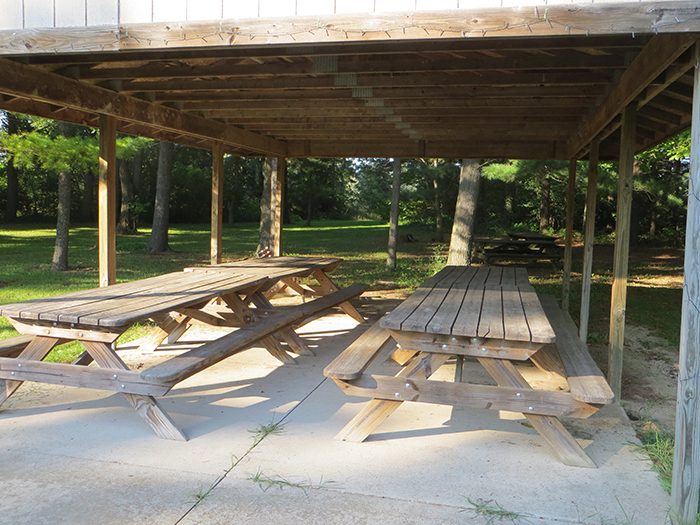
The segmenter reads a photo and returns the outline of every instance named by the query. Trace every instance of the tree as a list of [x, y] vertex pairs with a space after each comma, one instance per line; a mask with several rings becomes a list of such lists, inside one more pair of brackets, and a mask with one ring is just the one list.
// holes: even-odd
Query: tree
[[389, 233], [386, 268], [386, 272], [393, 272], [396, 268], [396, 256], [397, 236], [399, 213], [399, 207], [401, 183], [401, 159], [395, 158], [393, 162], [392, 192], [390, 218]]
[[117, 146], [118, 167], [117, 171], [121, 192], [121, 200], [120, 213], [117, 228], [121, 233], [135, 233], [137, 229], [137, 195], [141, 192], [142, 180], [141, 174], [142, 152], [152, 141], [148, 139], [137, 137], [125, 137], [118, 141]]
[[[11, 221], [15, 220], [17, 215], [19, 192], [18, 171], [13, 159], [13, 155], [9, 155], [6, 163], [7, 185], [6, 210], [5, 216], [6, 220]], [[18, 134], [20, 127], [19, 116], [10, 112], [5, 113], [6, 123], [6, 132], [11, 135]]]
[[155, 204], [151, 235], [146, 250], [149, 252], [161, 253], [171, 251], [168, 242], [170, 194], [173, 166], [174, 144], [167, 142], [160, 142], [159, 149]]
[[258, 242], [257, 253], [272, 247], [272, 213], [273, 209], [272, 196], [272, 174], [277, 168], [277, 159], [268, 157], [264, 160], [262, 172], [263, 178], [263, 189], [260, 202], [259, 244]]
[[461, 166], [460, 181], [458, 193], [447, 264], [452, 265], [470, 265], [471, 248], [478, 197], [481, 172], [479, 160], [464, 159]]
[[71, 200], [71, 175], [87, 171], [97, 171], [98, 148], [94, 130], [65, 123], [58, 123], [44, 119], [37, 119], [31, 123], [32, 130], [21, 133], [4, 135], [2, 139], [2, 147], [13, 155], [14, 162], [18, 167], [31, 168], [39, 167], [43, 170], [58, 174], [57, 222], [55, 246], [51, 267], [53, 270], [64, 271], [68, 269], [68, 252]]

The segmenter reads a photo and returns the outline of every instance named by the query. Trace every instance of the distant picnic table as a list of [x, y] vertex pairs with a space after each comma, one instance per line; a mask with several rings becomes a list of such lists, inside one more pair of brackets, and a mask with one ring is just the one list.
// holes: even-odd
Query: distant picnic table
[[559, 242], [560, 237], [548, 235], [536, 232], [507, 232], [508, 238], [475, 237], [474, 242], [474, 255], [481, 258], [488, 264], [495, 260], [548, 260], [553, 263], [558, 262], [563, 258], [564, 254], [563, 246]]

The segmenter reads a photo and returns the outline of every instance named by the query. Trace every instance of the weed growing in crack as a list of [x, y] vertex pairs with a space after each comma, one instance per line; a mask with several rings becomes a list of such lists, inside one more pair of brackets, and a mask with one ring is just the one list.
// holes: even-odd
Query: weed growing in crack
[[328, 485], [335, 482], [329, 481], [323, 481], [323, 477], [316, 486], [310, 480], [302, 482], [294, 482], [278, 476], [270, 476], [264, 473], [263, 469], [258, 469], [258, 471], [254, 474], [249, 475], [247, 479], [258, 484], [263, 491], [264, 492], [271, 488], [276, 488], [280, 489], [287, 488], [292, 488], [301, 489], [306, 494], [309, 489], [319, 489], [328, 487]]
[[486, 524], [488, 525], [496, 522], [497, 521], [509, 520], [513, 523], [516, 524], [524, 520], [528, 521], [525, 514], [515, 512], [506, 510], [499, 504], [492, 500], [488, 500], [488, 501], [480, 499], [473, 501], [469, 498], [467, 498], [469, 503], [474, 507], [467, 510], [470, 510], [476, 514], [484, 517], [487, 519]]

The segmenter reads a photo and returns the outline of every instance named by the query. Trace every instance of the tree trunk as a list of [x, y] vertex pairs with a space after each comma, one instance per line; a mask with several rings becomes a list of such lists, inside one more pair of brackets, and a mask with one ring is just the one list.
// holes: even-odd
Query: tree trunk
[[[7, 179], [7, 194], [5, 220], [9, 222], [15, 220], [17, 216], [19, 191], [18, 172], [14, 164], [12, 156], [7, 161], [6, 167]], [[7, 134], [16, 134], [18, 130], [18, 125], [16, 116], [10, 112], [6, 112], [7, 124]]]
[[265, 249], [271, 247], [272, 209], [272, 204], [271, 200], [272, 194], [272, 189], [271, 182], [273, 169], [276, 169], [277, 158], [266, 158], [263, 163], [263, 167], [262, 171], [263, 177], [263, 190], [260, 203], [260, 217], [258, 253]]
[[168, 240], [169, 214], [169, 202], [173, 163], [174, 144], [166, 142], [161, 142], [159, 148], [159, 155], [157, 175], [155, 204], [152, 229], [149, 243], [146, 249], [149, 252], [165, 252], [170, 251]]
[[227, 211], [228, 219], [227, 221], [229, 225], [234, 225], [235, 223], [234, 218], [235, 204], [235, 200], [234, 196], [231, 196], [230, 200], [228, 202]]
[[94, 173], [88, 171], [83, 174], [83, 193], [81, 203], [81, 219], [86, 222], [94, 222], [95, 185], [95, 178]]
[[68, 251], [70, 219], [71, 184], [70, 175], [66, 170], [59, 173], [58, 184], [58, 198], [57, 221], [55, 247], [51, 267], [55, 271], [66, 271], [68, 268]]
[[388, 246], [386, 268], [386, 272], [393, 272], [396, 268], [396, 260], [397, 238], [399, 211], [401, 176], [401, 160], [395, 157], [393, 165], [392, 198], [391, 202]]
[[134, 195], [138, 195], [142, 189], [143, 183], [142, 170], [143, 156], [141, 152], [135, 154], [132, 160], [132, 179]]
[[[436, 242], [442, 243], [444, 239], [442, 213], [442, 208], [439, 190], [438, 178], [434, 175], [432, 178], [432, 184], [434, 193], [433, 200], [435, 214], [436, 232]], [[435, 159], [432, 166], [437, 170], [437, 159]]]
[[541, 187], [540, 198], [539, 228], [541, 232], [546, 232], [550, 225], [549, 223], [550, 219], [550, 181], [549, 177], [545, 176], [542, 181]]
[[462, 159], [459, 188], [451, 237], [447, 265], [470, 265], [471, 249], [481, 174], [480, 165], [478, 160]]
[[117, 227], [117, 230], [122, 233], [135, 233], [136, 229], [135, 220], [132, 208], [134, 196], [134, 185], [131, 175], [128, 171], [126, 161], [118, 161], [118, 170], [121, 189], [121, 198], [120, 215]]

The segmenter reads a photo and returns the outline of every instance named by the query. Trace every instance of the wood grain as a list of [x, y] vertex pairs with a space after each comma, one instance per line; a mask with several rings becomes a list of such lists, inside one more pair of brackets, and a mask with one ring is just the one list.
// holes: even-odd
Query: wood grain
[[692, 160], [689, 181], [689, 191], [685, 251], [684, 280], [679, 367], [674, 456], [671, 502], [674, 525], [693, 522], [696, 518], [698, 507], [698, 496], [700, 489], [700, 423], [698, 412], [698, 392], [700, 392], [700, 311], [698, 307], [698, 297], [700, 297], [700, 48], [696, 44], [695, 55], [693, 114], [693, 125], [691, 135]]
[[351, 380], [359, 378], [373, 360], [390, 340], [391, 336], [387, 330], [382, 327], [379, 323], [375, 323], [351, 344], [328, 365], [324, 369], [324, 375], [332, 379], [345, 380]]

